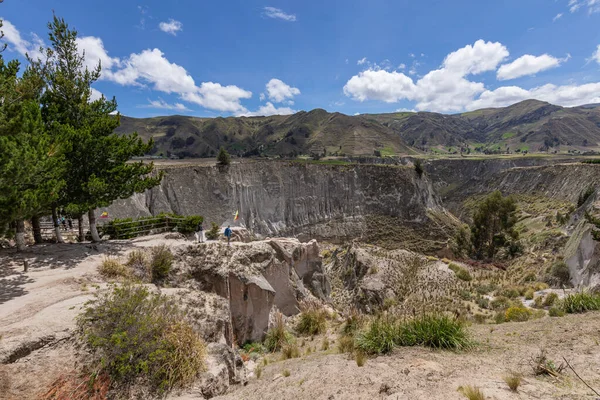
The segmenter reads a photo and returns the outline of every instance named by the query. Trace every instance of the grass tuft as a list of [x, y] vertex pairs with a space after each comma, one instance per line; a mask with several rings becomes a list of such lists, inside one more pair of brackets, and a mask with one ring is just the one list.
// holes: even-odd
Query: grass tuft
[[355, 353], [355, 360], [358, 367], [362, 367], [364, 366], [366, 362], [367, 356], [364, 352], [360, 351], [359, 351]]
[[463, 395], [463, 396], [469, 400], [485, 400], [485, 396], [483, 392], [476, 386], [472, 386], [468, 385], [466, 386], [460, 387], [459, 390]]
[[165, 279], [168, 275], [171, 269], [173, 261], [173, 255], [170, 250], [166, 245], [161, 245], [153, 248], [152, 251], [151, 263], [152, 275], [152, 281], [155, 282]]
[[522, 381], [522, 376], [521, 374], [514, 371], [509, 371], [503, 378], [509, 387], [511, 391], [516, 392], [518, 391], [518, 387], [519, 387]]
[[121, 278], [126, 278], [130, 277], [130, 270], [125, 266], [116, 258], [106, 257], [102, 262], [99, 268], [99, 273], [105, 277], [110, 279]]
[[321, 305], [313, 301], [301, 303], [301, 312], [298, 323], [296, 327], [296, 331], [301, 334], [314, 336], [325, 332], [327, 328], [327, 321], [328, 313]]
[[275, 318], [275, 322], [274, 326], [269, 329], [266, 335], [264, 343], [265, 346], [268, 351], [273, 352], [281, 350], [285, 346], [289, 344], [293, 341], [293, 336], [287, 331], [283, 317], [282, 313], [277, 313]]
[[563, 298], [561, 302], [562, 309], [567, 313], [584, 313], [589, 311], [593, 311], [600, 310], [600, 294], [593, 294], [586, 291], [582, 291], [577, 293], [568, 295]]

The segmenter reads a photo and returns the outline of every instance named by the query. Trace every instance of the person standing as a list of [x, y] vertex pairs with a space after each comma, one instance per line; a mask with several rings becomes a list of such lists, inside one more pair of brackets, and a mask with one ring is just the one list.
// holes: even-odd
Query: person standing
[[227, 241], [229, 247], [230, 245], [230, 241], [232, 233], [232, 231], [229, 225], [228, 225], [224, 232], [225, 237], [227, 237]]
[[204, 232], [202, 222], [201, 222], [199, 223], [198, 223], [195, 235], [196, 237], [196, 242], [204, 243], [205, 241]]

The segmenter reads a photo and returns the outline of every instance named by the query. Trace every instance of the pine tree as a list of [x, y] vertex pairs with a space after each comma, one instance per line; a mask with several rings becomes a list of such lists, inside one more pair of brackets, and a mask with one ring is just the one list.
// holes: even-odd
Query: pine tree
[[0, 91], [2, 95], [0, 108], [0, 224], [14, 223], [16, 230], [15, 236], [18, 250], [25, 249], [24, 232], [24, 220], [31, 218], [48, 209], [52, 200], [58, 196], [58, 192], [64, 184], [61, 177], [64, 166], [64, 160], [60, 146], [46, 131], [42, 121], [39, 100], [42, 87], [41, 78], [32, 69], [28, 69], [19, 77], [20, 63], [15, 60], [5, 64], [0, 56]]
[[231, 161], [229, 153], [226, 151], [224, 147], [221, 147], [218, 155], [217, 160], [219, 165], [225, 166], [229, 165]]
[[131, 162], [132, 157], [145, 155], [153, 146], [152, 140], [147, 144], [135, 134], [119, 136], [113, 132], [119, 126], [120, 120], [115, 99], [109, 100], [103, 97], [91, 102], [91, 85], [99, 79], [101, 71], [101, 64], [91, 71], [85, 65], [85, 54], [80, 54], [76, 45], [77, 32], [69, 28], [64, 20], [54, 16], [53, 21], [48, 24], [51, 47], [46, 49], [46, 62], [29, 60], [44, 77], [47, 88], [42, 97], [42, 110], [46, 127], [54, 134], [66, 141], [70, 149], [66, 155], [68, 170], [65, 176], [66, 186], [54, 208], [61, 207], [87, 211], [93, 241], [100, 241], [96, 226], [94, 210], [99, 207], [109, 205], [116, 199], [129, 197], [134, 193], [143, 191], [157, 185], [163, 174], [153, 174], [153, 163]]

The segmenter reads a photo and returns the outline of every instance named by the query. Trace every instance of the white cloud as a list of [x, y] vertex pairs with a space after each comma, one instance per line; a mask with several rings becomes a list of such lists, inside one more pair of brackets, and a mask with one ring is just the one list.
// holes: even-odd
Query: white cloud
[[407, 67], [406, 66], [404, 63], [401, 63], [398, 67], [398, 69], [403, 70]]
[[159, 29], [164, 32], [172, 35], [175, 36], [177, 35], [177, 32], [182, 31], [183, 27], [183, 24], [179, 21], [170, 18], [168, 22], [160, 22], [159, 25]]
[[506, 80], [513, 79], [524, 76], [533, 75], [539, 72], [560, 66], [561, 62], [565, 61], [569, 58], [559, 59], [548, 54], [544, 54], [539, 56], [527, 55], [523, 55], [512, 62], [501, 66], [497, 72], [497, 80]]
[[264, 101], [266, 98], [265, 94], [264, 93], [260, 93], [259, 98], [260, 101]]
[[359, 101], [372, 100], [380, 100], [385, 102], [392, 103], [404, 98], [412, 98], [415, 91], [415, 86], [412, 79], [401, 73], [394, 71], [390, 72], [383, 70], [368, 69], [352, 77], [343, 88], [345, 95]]
[[283, 101], [287, 99], [293, 99], [293, 97], [301, 93], [299, 89], [288, 85], [282, 81], [278, 79], [272, 78], [266, 85], [266, 90], [268, 98], [274, 102], [278, 103]]
[[149, 108], [164, 109], [182, 111], [192, 111], [182, 103], [178, 103], [170, 104], [166, 102], [161, 98], [157, 99], [159, 100], [148, 100], [149, 104], [140, 107]]
[[357, 65], [362, 65], [366, 63], [367, 62], [367, 58], [365, 57], [363, 57], [363, 58], [357, 61]]
[[563, 16], [563, 13], [559, 13], [553, 18], [553, 22], [555, 22]]
[[270, 18], [279, 19], [287, 21], [292, 22], [296, 21], [296, 15], [292, 14], [288, 14], [282, 10], [278, 8], [272, 7], [264, 7], [263, 11], [263, 15]]
[[248, 111], [240, 103], [241, 99], [247, 99], [252, 97], [252, 92], [240, 88], [234, 85], [223, 86], [219, 83], [207, 82], [203, 82], [196, 92], [183, 93], [181, 96], [184, 100], [201, 105], [206, 108], [226, 112], [242, 113]]
[[44, 45], [43, 41], [34, 33], [31, 34], [32, 39], [29, 41], [23, 38], [17, 28], [10, 22], [6, 20], [2, 20], [3, 26], [1, 28], [4, 34], [4, 39], [8, 44], [8, 50], [17, 52], [23, 56], [28, 55], [34, 60], [43, 59], [43, 54], [39, 51], [40, 47]]
[[568, 4], [570, 12], [573, 13], [577, 12], [579, 9], [583, 8], [587, 9], [588, 13], [591, 14], [598, 12], [600, 12], [600, 0], [570, 0]]
[[101, 98], [103, 95], [102, 93], [94, 88], [91, 88], [91, 92], [90, 101], [92, 101], [92, 102]]
[[[466, 46], [448, 55], [439, 69], [431, 71], [415, 82], [403, 73], [369, 69], [352, 77], [344, 87], [344, 94], [358, 101], [378, 100], [390, 103], [407, 100], [416, 102], [415, 109], [421, 111], [457, 112], [489, 107], [502, 107], [527, 99], [536, 99], [564, 106], [574, 106], [583, 104], [600, 102], [600, 83], [591, 83], [580, 85], [559, 85], [548, 84], [530, 89], [513, 86], [500, 87], [494, 90], [487, 90], [482, 82], [469, 81], [468, 77], [482, 72], [496, 70], [498, 66], [509, 54], [507, 49], [499, 43], [478, 41], [472, 46]], [[530, 58], [520, 58], [501, 67], [503, 77], [518, 75], [526, 70], [529, 75], [534, 70], [538, 71], [549, 68], [568, 59], [568, 58], [547, 61], [547, 57], [533, 57], [533, 61], [542, 61], [538, 63], [529, 62]], [[592, 57], [600, 63], [600, 45]]]
[[266, 104], [261, 106], [257, 111], [253, 112], [244, 112], [236, 114], [239, 116], [260, 116], [281, 115], [288, 115], [296, 113], [297, 111], [292, 109], [288, 107], [279, 107], [274, 106], [271, 102], [267, 102]]
[[592, 60], [595, 60], [599, 65], [600, 63], [600, 45], [598, 45], [596, 50], [593, 54], [592, 56]]
[[104, 46], [103, 42], [100, 38], [91, 36], [85, 37], [77, 37], [76, 42], [80, 54], [85, 54], [84, 64], [90, 71], [94, 70], [100, 62], [102, 67], [101, 74], [101, 78], [112, 80], [112, 68], [120, 66], [120, 60], [117, 58], [110, 57]]

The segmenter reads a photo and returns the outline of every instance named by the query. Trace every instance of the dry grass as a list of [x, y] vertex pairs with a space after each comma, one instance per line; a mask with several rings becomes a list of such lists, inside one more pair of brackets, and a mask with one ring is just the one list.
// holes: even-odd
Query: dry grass
[[111, 383], [109, 376], [105, 373], [97, 376], [82, 374], [74, 371], [61, 376], [53, 382], [47, 392], [40, 396], [39, 400], [106, 400], [108, 397], [108, 393]]
[[467, 385], [468, 386], [463, 386], [459, 388], [459, 390], [463, 395], [463, 396], [469, 400], [485, 400], [485, 396], [483, 392], [477, 386], [473, 386]]
[[357, 351], [355, 354], [355, 360], [358, 367], [362, 367], [365, 365], [367, 357], [365, 353], [360, 351]]
[[287, 331], [283, 317], [282, 313], [277, 313], [275, 317], [275, 322], [274, 326], [269, 329], [266, 335], [264, 344], [268, 351], [274, 352], [280, 350], [285, 346], [289, 344], [293, 341], [293, 336]]
[[299, 358], [300, 356], [300, 351], [297, 345], [292, 343], [293, 344], [288, 344], [283, 347], [282, 350], [282, 359], [284, 360], [294, 358]]
[[129, 253], [125, 265], [131, 268], [132, 272], [135, 277], [141, 281], [146, 282], [150, 282], [152, 279], [152, 269], [149, 258], [147, 254], [144, 250], [138, 249], [140, 250], [135, 250]]
[[558, 377], [565, 368], [566, 367], [564, 364], [556, 365], [553, 360], [548, 358], [545, 349], [541, 349], [539, 353], [535, 356], [530, 359], [530, 365], [533, 369], [534, 375], [538, 376], [543, 375], [548, 375]]
[[256, 367], [254, 372], [257, 379], [260, 379], [262, 375], [263, 369], [264, 368], [260, 365], [256, 366]]
[[100, 274], [107, 278], [111, 279], [122, 278], [128, 278], [131, 274], [129, 268], [122, 264], [117, 258], [109, 257], [105, 257], [100, 266], [98, 270]]
[[288, 377], [292, 374], [291, 373], [290, 371], [286, 369], [287, 370], [283, 370], [282, 373], [282, 374], [284, 377]]
[[522, 381], [522, 376], [520, 373], [513, 371], [509, 371], [504, 377], [503, 375], [503, 380], [506, 382], [509, 387], [511, 391], [516, 392], [518, 391], [518, 387], [519, 387]]
[[354, 350], [354, 338], [350, 336], [346, 335], [344, 335], [339, 337], [337, 346], [339, 353], [352, 353]]
[[300, 304], [301, 313], [299, 321], [296, 327], [297, 332], [301, 334], [312, 335], [320, 334], [325, 332], [327, 328], [327, 321], [328, 313], [317, 301], [305, 301]]
[[329, 348], [330, 343], [329, 342], [328, 338], [324, 337], [326, 338], [323, 338], [322, 345], [321, 347], [322, 351], [327, 351]]

